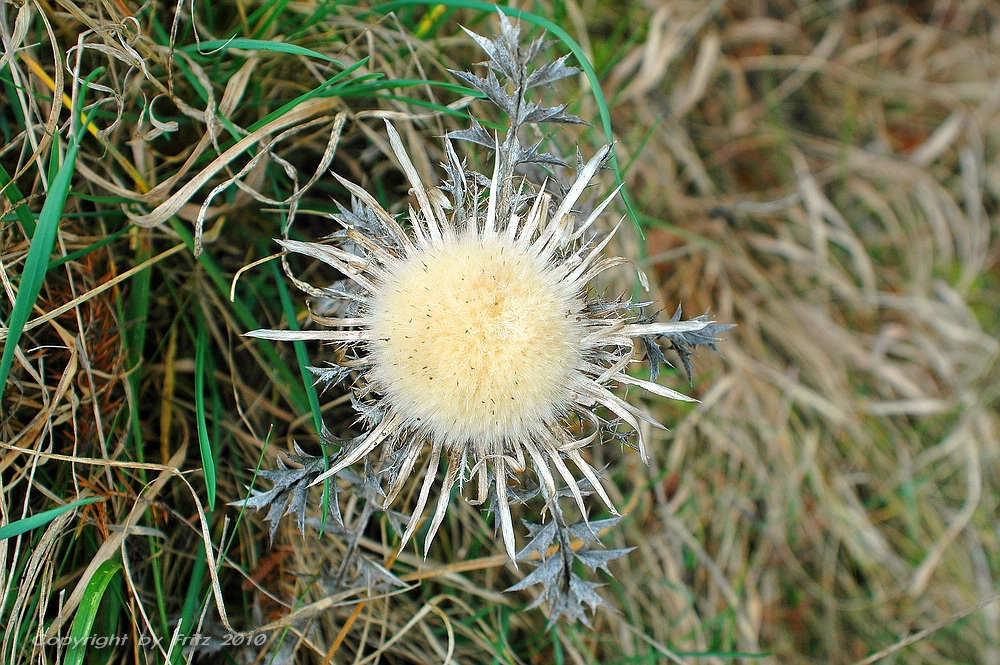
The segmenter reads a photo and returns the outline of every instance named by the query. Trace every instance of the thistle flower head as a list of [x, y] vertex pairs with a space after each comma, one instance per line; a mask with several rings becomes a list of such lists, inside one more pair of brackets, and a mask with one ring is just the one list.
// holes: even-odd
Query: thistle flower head
[[484, 456], [494, 451], [502, 454], [508, 440], [536, 439], [565, 413], [582, 360], [582, 337], [587, 333], [576, 283], [561, 280], [550, 262], [500, 237], [485, 238], [474, 230], [392, 262], [384, 282], [376, 287], [369, 302], [371, 383], [413, 427], [418, 423], [450, 451], [472, 445]]
[[[517, 133], [524, 123], [578, 121], [561, 107], [547, 110], [525, 102], [526, 90], [575, 73], [562, 59], [527, 74], [527, 62], [541, 50], [541, 42], [519, 48], [516, 30], [501, 16], [501, 36], [492, 41], [473, 35], [490, 56], [488, 77], [457, 73], [508, 113], [512, 126], [502, 140], [489, 138], [478, 123], [445, 139], [448, 180], [436, 187], [422, 182], [394, 126], [386, 123], [390, 146], [411, 188], [416, 204], [401, 221], [358, 185], [339, 179], [354, 198], [335, 218], [343, 228], [326, 244], [279, 240], [284, 249], [320, 260], [344, 274], [346, 282], [323, 289], [298, 283], [311, 295], [344, 301], [336, 316], [313, 316], [323, 329], [303, 331], [257, 330], [250, 337], [326, 340], [342, 347], [340, 366], [316, 371], [321, 381], [338, 382], [349, 377], [364, 431], [344, 444], [328, 470], [314, 477], [314, 485], [371, 456], [376, 456], [388, 506], [419, 466], [423, 479], [402, 541], [410, 539], [436, 488], [437, 497], [425, 549], [443, 520], [453, 486], [473, 484], [479, 501], [492, 503], [507, 552], [516, 557], [509, 481], [526, 473], [534, 475], [549, 502], [564, 492], [573, 496], [585, 516], [583, 496], [593, 490], [613, 513], [615, 509], [585, 454], [587, 445], [603, 442], [609, 422], [625, 423], [636, 431], [637, 451], [646, 458], [640, 423], [660, 424], [614, 391], [629, 384], [672, 399], [691, 400], [673, 389], [627, 374], [638, 339], [654, 368], [664, 359], [656, 340], [666, 339], [676, 346], [714, 342], [712, 322], [706, 318], [658, 323], [642, 318], [641, 305], [629, 300], [605, 301], [591, 284], [597, 274], [626, 261], [604, 253], [617, 228], [608, 231], [602, 218], [617, 189], [588, 214], [578, 214], [583, 194], [612, 150], [608, 145], [579, 167], [575, 179], [561, 189], [534, 184], [514, 171], [523, 164], [559, 162], [554, 156], [521, 146]], [[491, 178], [465, 170], [450, 140], [463, 139], [496, 151]], [[704, 333], [704, 342], [685, 342], [685, 334]]]

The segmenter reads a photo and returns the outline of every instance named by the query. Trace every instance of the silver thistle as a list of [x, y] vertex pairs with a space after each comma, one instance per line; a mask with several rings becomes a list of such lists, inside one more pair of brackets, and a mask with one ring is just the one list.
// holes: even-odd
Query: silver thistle
[[[352, 196], [352, 204], [333, 217], [343, 227], [325, 244], [279, 239], [283, 249], [314, 258], [342, 272], [346, 280], [326, 289], [295, 282], [312, 296], [341, 302], [333, 316], [312, 315], [322, 329], [302, 331], [256, 330], [247, 336], [278, 340], [321, 340], [341, 347], [339, 364], [313, 371], [324, 384], [349, 383], [364, 433], [341, 444], [327, 471], [302, 457], [303, 469], [269, 473], [276, 487], [253, 495], [245, 504], [259, 508], [271, 503], [272, 528], [284, 512], [298, 512], [303, 527], [306, 489], [374, 457], [387, 509], [420, 464], [423, 468], [417, 500], [401, 536], [404, 545], [414, 533], [437, 486], [437, 496], [424, 546], [425, 555], [446, 513], [453, 486], [474, 485], [478, 503], [488, 503], [495, 513], [505, 549], [514, 561], [539, 553], [544, 562], [516, 588], [543, 581], [553, 614], [585, 619], [581, 605], [596, 606], [600, 597], [569, 569], [574, 557], [598, 569], [625, 550], [569, 554], [570, 536], [596, 543], [595, 524], [588, 523], [584, 496], [594, 492], [613, 515], [618, 514], [586, 454], [586, 447], [604, 442], [623, 422], [634, 431], [637, 451], [647, 459], [640, 423], [662, 427], [655, 419], [614, 392], [617, 387], [634, 386], [667, 398], [688, 401], [692, 398], [655, 382], [664, 342], [679, 353], [688, 372], [690, 347], [714, 344], [721, 327], [705, 317], [659, 322], [643, 316], [643, 303], [604, 300], [591, 285], [595, 276], [627, 260], [604, 254], [618, 227], [603, 233], [599, 222], [618, 190], [605, 197], [590, 214], [577, 214], [583, 193], [612, 152], [607, 145], [579, 167], [569, 187], [537, 185], [519, 173], [529, 165], [562, 166], [557, 157], [520, 143], [519, 131], [528, 124], [582, 122], [562, 107], [545, 108], [527, 101], [528, 90], [576, 74], [563, 57], [529, 72], [529, 63], [547, 47], [540, 39], [523, 48], [518, 27], [500, 13], [500, 34], [493, 40], [468, 32], [489, 56], [485, 78], [461, 71], [454, 74], [505, 112], [511, 125], [503, 140], [489, 136], [478, 122], [445, 138], [447, 180], [435, 188], [422, 182], [395, 128], [387, 122], [388, 140], [418, 204], [400, 221], [361, 187], [335, 175]], [[510, 505], [529, 496], [509, 482], [533, 474], [552, 520], [545, 526], [529, 525], [530, 545], [518, 553]], [[496, 152], [491, 176], [467, 170], [451, 143], [461, 139]], [[651, 382], [628, 375], [638, 343], [651, 365]], [[584, 519], [567, 525], [557, 502], [571, 496]], [[553, 542], [563, 551], [559, 561], [543, 560]]]

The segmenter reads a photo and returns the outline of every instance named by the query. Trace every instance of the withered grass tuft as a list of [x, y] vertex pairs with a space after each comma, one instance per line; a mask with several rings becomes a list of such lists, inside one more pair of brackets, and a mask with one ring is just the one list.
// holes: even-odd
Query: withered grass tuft
[[[472, 95], [449, 74], [483, 58], [458, 25], [488, 35], [497, 18], [473, 2], [393, 3], [374, 10], [323, 3], [204, 3], [179, 6], [59, 1], [0, 5], [0, 270], [4, 384], [0, 430], [0, 661], [215, 662], [202, 640], [210, 638], [236, 662], [870, 662], [882, 652], [908, 664], [994, 662], [1000, 653], [997, 402], [1000, 85], [999, 10], [991, 3], [706, 3], [538, 5], [538, 15], [564, 28], [593, 60], [615, 133], [617, 161], [642, 232], [623, 224], [616, 253], [633, 257], [647, 273], [655, 305], [735, 323], [719, 358], [701, 352], [691, 389], [700, 405], [646, 400], [670, 433], [649, 432], [650, 467], [610, 444], [588, 461], [607, 472], [610, 498], [627, 516], [608, 539], [608, 548], [638, 547], [614, 562], [604, 595], [618, 612], [599, 611], [590, 629], [559, 623], [550, 631], [530, 592], [499, 593], [521, 579], [477, 508], [455, 501], [425, 561], [383, 518], [352, 542], [332, 535], [322, 515], [309, 515], [305, 539], [292, 519], [282, 521], [270, 543], [267, 522], [229, 507], [297, 444], [315, 456], [323, 423], [339, 436], [352, 430], [352, 405], [333, 391], [321, 395], [300, 369], [329, 349], [244, 341], [248, 329], [308, 326], [305, 304], [273, 259], [235, 276], [240, 267], [275, 254], [274, 237], [316, 240], [334, 231], [327, 216], [346, 195], [329, 170], [363, 186], [393, 212], [406, 212], [406, 186], [384, 136], [384, 118], [394, 122], [424, 182], [440, 180], [441, 135], [466, 126]], [[594, 124], [574, 137], [592, 153], [605, 142], [600, 103], [584, 78], [566, 81], [554, 98]], [[348, 593], [329, 591], [350, 548], [359, 548], [409, 586], [379, 590], [377, 568]], [[363, 497], [341, 497], [345, 521], [365, 519]], [[317, 283], [337, 278], [301, 261], [292, 272]], [[397, 500], [413, 506], [416, 485]]]

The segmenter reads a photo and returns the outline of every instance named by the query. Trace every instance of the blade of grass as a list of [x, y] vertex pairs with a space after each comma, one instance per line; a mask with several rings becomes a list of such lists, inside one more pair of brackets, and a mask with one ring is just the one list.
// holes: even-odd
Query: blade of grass
[[432, 34], [434, 30], [440, 23], [447, 10], [445, 6], [441, 4], [436, 4], [422, 17], [414, 32], [416, 36], [422, 39]]
[[[294, 99], [252, 124], [247, 131], [251, 133], [280, 117], [303, 102], [326, 93], [330, 96], [340, 93], [335, 86], [367, 63], [369, 58], [365, 57], [343, 71], [332, 77], [316, 88]], [[353, 80], [349, 83], [371, 78], [380, 78], [383, 74], [368, 74]]]
[[[137, 368], [143, 362], [147, 323], [149, 313], [152, 266], [135, 274], [122, 316], [125, 325], [124, 344], [130, 368]], [[133, 228], [136, 249], [135, 264], [140, 265], [152, 257], [152, 253], [149, 229]], [[131, 430], [137, 461], [144, 462], [142, 429], [137, 410], [131, 410]], [[128, 384], [134, 403], [138, 403], [141, 376], [139, 372], [129, 372]], [[144, 479], [144, 471], [140, 469], [140, 474]]]
[[250, 16], [247, 22], [251, 24], [257, 21], [257, 25], [252, 30], [253, 36], [261, 36], [265, 31], [271, 27], [273, 22], [279, 17], [283, 16], [286, 8], [291, 0], [276, 0], [278, 1], [264, 3], [261, 7]]
[[[71, 126], [76, 127], [78, 123], [86, 126], [87, 131], [99, 141], [102, 146], [119, 165], [129, 174], [136, 186], [143, 192], [148, 191], [148, 187], [144, 180], [130, 160], [121, 153], [118, 148], [101, 135], [100, 130], [89, 118], [87, 114], [80, 111]], [[48, 88], [54, 92], [56, 88], [56, 84], [40, 65], [30, 55], [26, 50], [20, 50], [19, 57]], [[102, 75], [106, 68], [99, 68], [87, 77], [82, 88], [81, 92], [85, 94], [90, 81]], [[71, 107], [71, 100], [68, 94], [63, 93], [63, 104], [67, 107]], [[74, 109], [73, 113], [77, 114], [78, 110]]]
[[[313, 417], [313, 421], [317, 432], [322, 434], [323, 426], [319, 401], [315, 386], [315, 379], [308, 368], [309, 361], [304, 341], [298, 340], [293, 342], [294, 349], [301, 376]], [[294, 307], [283, 278], [275, 264], [270, 264], [284, 313], [290, 330], [298, 330], [299, 328]]]
[[[71, 131], [65, 156], [60, 165], [58, 149], [54, 148], [50, 154], [50, 170], [55, 172], [45, 199], [25, 262], [14, 305], [8, 324], [8, 333], [0, 363], [0, 391], [5, 387], [20, 337], [42, 287], [75, 170], [75, 165], [79, 144], [86, 127], [80, 125], [80, 110], [78, 106], [72, 110]], [[86, 94], [89, 81], [103, 72], [101, 68], [91, 73], [83, 84], [79, 98], [80, 104]]]
[[[313, 417], [314, 426], [321, 437], [324, 430], [320, 406], [315, 384], [315, 379], [308, 368], [310, 364], [304, 342], [297, 340], [293, 344], [303, 383]], [[299, 328], [293, 303], [289, 294], [282, 275], [273, 262], [269, 264], [279, 295], [284, 313], [290, 329], [295, 330]], [[323, 485], [322, 506], [328, 505], [331, 490], [327, 479]], [[322, 510], [321, 515], [320, 533], [325, 532], [328, 510]], [[327, 452], [324, 447], [324, 460]]]
[[0, 164], [0, 189], [5, 195], [12, 207], [17, 218], [23, 229], [26, 236], [29, 240], [33, 237], [35, 230], [35, 222], [30, 211], [26, 205], [18, 205], [24, 201], [24, 196], [12, 181], [7, 171]]
[[[358, 83], [359, 79], [354, 79], [337, 92], [342, 95], [350, 94], [354, 96], [360, 96], [369, 93], [386, 89], [419, 87], [428, 86], [461, 95], [479, 98], [485, 98], [484, 94], [462, 85], [451, 83], [430, 81], [419, 79], [389, 79], [380, 77], [377, 81]], [[460, 113], [452, 109], [447, 109], [451, 114]]]
[[[289, 391], [289, 397], [298, 409], [304, 410], [309, 404], [308, 398], [278, 353], [273, 343], [260, 344], [263, 340], [257, 340], [257, 346], [267, 361], [267, 368], [277, 373], [277, 382]], [[205, 252], [199, 257], [198, 261], [219, 292], [228, 300], [230, 285], [228, 279], [209, 253]], [[238, 297], [232, 303], [232, 310], [243, 330], [253, 330], [261, 327], [249, 306]], [[169, 222], [172, 228], [191, 250], [194, 245], [193, 234], [185, 225], [173, 217]]]
[[[195, 557], [195, 565], [191, 575], [191, 582], [182, 609], [181, 616], [184, 620], [184, 626], [194, 626], [195, 609], [200, 614], [212, 599], [213, 592], [210, 587], [203, 593], [200, 604], [193, 605], [193, 593], [200, 589], [207, 568], [204, 555], [204, 542], [199, 540], [199, 550]], [[220, 548], [220, 552], [217, 562], [216, 573], [220, 573], [227, 558], [229, 551], [240, 535], [239, 527], [246, 512], [246, 505], [242, 504], [230, 531], [228, 541]], [[252, 478], [244, 499], [249, 498], [263, 463], [272, 432], [269, 430], [261, 448], [261, 452], [257, 459]]]
[[[207, 561], [205, 553], [205, 542], [199, 538], [196, 552], [194, 554], [194, 563], [191, 572], [187, 591], [185, 595], [179, 619], [181, 624], [179, 635], [179, 644], [185, 644], [184, 640], [190, 636], [197, 625], [199, 614], [204, 605], [200, 600], [202, 594], [200, 592], [207, 570]], [[185, 661], [182, 649], [176, 649], [171, 663], [181, 664]], [[204, 603], [208, 602], [212, 595], [210, 588], [204, 595]], [[205, 515], [210, 519], [210, 514]]]
[[130, 231], [130, 227], [125, 227], [116, 231], [112, 232], [88, 246], [82, 248], [50, 262], [48, 267], [49, 271], [66, 263], [74, 261], [98, 249], [103, 246], [113, 242]]
[[[384, 76], [380, 73], [366, 74], [344, 82], [344, 79], [368, 62], [368, 58], [363, 58], [358, 62], [332, 77], [313, 89], [286, 103], [252, 124], [246, 131], [251, 133], [284, 115], [299, 105], [311, 99], [318, 97], [343, 97], [342, 90], [347, 86], [351, 86], [374, 79], [379, 79]], [[216, 116], [235, 136], [237, 132], [228, 119], [221, 115]], [[238, 140], [234, 138], [220, 143], [220, 147], [224, 152]], [[195, 164], [201, 164], [214, 158], [213, 153], [205, 153]]]
[[[429, 109], [440, 113], [446, 115], [468, 119], [470, 117], [468, 113], [463, 111], [458, 111], [442, 105], [413, 98], [396, 95], [384, 94], [379, 93], [372, 96], [381, 99], [390, 100], [404, 103], [410, 106]], [[494, 128], [492, 123], [483, 121], [480, 124], [490, 129]], [[346, 94], [345, 97], [350, 97]]]
[[[11, 76], [9, 68], [9, 64], [5, 64], [0, 71], [0, 82], [7, 100], [13, 100], [17, 99], [17, 93], [19, 86], [15, 85]], [[8, 103], [7, 107], [14, 117], [14, 127], [4, 126], [6, 137], [9, 141], [11, 135], [17, 132], [12, 127], [22, 128], [27, 126], [25, 120], [22, 110], [18, 104]]]
[[208, 371], [208, 337], [203, 316], [200, 309], [196, 309], [196, 323], [197, 327], [195, 357], [195, 398], [196, 426], [207, 493], [207, 502], [210, 511], [214, 510], [216, 495], [216, 468], [213, 449], [210, 440], [205, 415], [205, 377]]
[[90, 642], [88, 638], [102, 600], [109, 584], [123, 567], [122, 562], [115, 560], [107, 560], [99, 566], [88, 584], [70, 628], [69, 641], [64, 662], [68, 665], [82, 665], [87, 648]]
[[76, 501], [33, 515], [15, 521], [0, 527], [0, 540], [8, 539], [44, 525], [50, 522], [61, 514], [82, 506], [104, 500], [104, 497], [90, 497]]
[[191, 53], [197, 53], [201, 55], [208, 55], [212, 53], [229, 49], [252, 50], [305, 56], [326, 61], [341, 67], [346, 66], [339, 61], [329, 56], [297, 45], [281, 42], [241, 38], [235, 38], [228, 40], [211, 40], [183, 47], [179, 50]]
[[324, 0], [310, 6], [310, 11], [308, 15], [300, 15], [295, 23], [283, 26], [283, 34], [290, 40], [301, 38], [307, 38], [314, 34], [314, 28], [320, 25], [322, 30], [342, 17], [341, 0]]

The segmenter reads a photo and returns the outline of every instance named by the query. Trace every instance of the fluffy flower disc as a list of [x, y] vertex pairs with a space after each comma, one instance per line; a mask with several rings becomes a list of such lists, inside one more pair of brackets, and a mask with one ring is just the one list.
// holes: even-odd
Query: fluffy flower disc
[[471, 445], [488, 450], [500, 447], [505, 440], [537, 437], [567, 409], [582, 361], [584, 326], [580, 321], [585, 305], [571, 285], [559, 279], [544, 261], [500, 239], [484, 240], [470, 235], [417, 252], [392, 267], [389, 276], [372, 294], [367, 317], [372, 339], [369, 343], [370, 381], [412, 424], [420, 424], [450, 449]]

